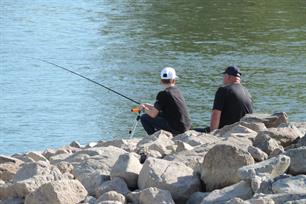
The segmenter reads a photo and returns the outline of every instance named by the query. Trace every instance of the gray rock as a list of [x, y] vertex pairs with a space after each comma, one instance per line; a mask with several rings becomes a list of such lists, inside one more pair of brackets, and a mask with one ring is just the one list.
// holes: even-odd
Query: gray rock
[[[80, 151], [82, 156], [87, 151], [88, 154], [93, 155], [80, 161], [75, 161], [71, 163], [74, 167], [73, 172], [72, 172], [75, 177], [80, 177], [78, 176], [84, 173], [91, 173], [98, 169], [102, 171], [104, 175], [110, 175], [110, 172], [115, 163], [118, 159], [120, 155], [127, 153], [127, 152], [123, 150], [116, 147], [111, 146], [107, 147], [100, 147], [88, 149], [89, 150]], [[76, 155], [71, 155], [74, 156], [78, 156]], [[79, 154], [79, 151], [78, 153], [75, 154]], [[69, 163], [69, 158], [68, 161]]]
[[254, 160], [252, 156], [247, 152], [235, 146], [227, 144], [221, 144], [215, 146], [209, 150], [205, 156], [201, 170], [201, 177], [202, 181], [206, 184], [206, 190], [211, 191], [215, 189], [220, 188], [234, 184], [240, 181], [240, 179], [237, 170], [241, 167], [252, 164], [254, 164]]
[[296, 194], [285, 193], [281, 194], [274, 194], [262, 195], [260, 194], [253, 197], [252, 199], [248, 200], [251, 204], [256, 204], [260, 203], [269, 204], [283, 204], [290, 201], [295, 201], [299, 200], [306, 199], [306, 194]]
[[23, 161], [20, 160], [12, 157], [0, 156], [0, 180], [6, 181], [7, 182], [13, 179], [17, 172], [21, 166], [23, 162]]
[[193, 175], [193, 170], [182, 163], [178, 162], [174, 162], [158, 159], [152, 158], [148, 158], [145, 162], [141, 171], [138, 178], [138, 187], [141, 189], [152, 187], [156, 187], [164, 190], [168, 190], [171, 194], [175, 202], [179, 204], [181, 203], [185, 203], [191, 194], [200, 190], [201, 188], [201, 183], [199, 178], [197, 175]]
[[74, 141], [70, 143], [69, 146], [77, 148], [82, 148], [82, 146], [78, 141]]
[[250, 199], [253, 195], [253, 193], [249, 183], [244, 181], [240, 181], [240, 182], [233, 185], [219, 190], [215, 190], [210, 193], [202, 200], [201, 204], [222, 204], [229, 200], [234, 198], [237, 197], [243, 199]]
[[84, 204], [82, 203], [87, 204], [95, 204], [97, 199], [95, 197], [91, 196], [87, 196], [81, 203]]
[[269, 136], [269, 132], [265, 131], [260, 131], [255, 138], [254, 143], [253, 141], [253, 146], [254, 146], [260, 149], [269, 155], [270, 154], [276, 149], [281, 147], [280, 146], [277, 142], [277, 141], [272, 138]]
[[306, 199], [301, 199], [293, 201], [288, 201], [283, 204], [305, 204], [306, 203]]
[[63, 153], [61, 154], [57, 154], [49, 157], [49, 160], [51, 164], [56, 164], [62, 162], [63, 162], [67, 159], [73, 154], [69, 153]]
[[290, 157], [291, 161], [288, 172], [289, 173], [293, 175], [304, 174], [306, 174], [306, 146], [298, 148], [289, 150], [284, 153], [286, 155]]
[[104, 194], [105, 193], [111, 191], [115, 191], [121, 194], [126, 195], [130, 192], [127, 185], [123, 179], [118, 177], [119, 178], [114, 178], [112, 179], [113, 180], [107, 181], [101, 184], [96, 190], [96, 196], [97, 198]]
[[287, 126], [282, 125], [284, 126], [280, 126], [277, 128], [270, 128], [266, 131], [265, 131], [271, 138], [275, 139], [278, 143], [284, 147], [288, 146], [294, 142], [298, 137], [302, 137], [302, 135], [300, 131], [294, 126], [290, 126], [286, 125]]
[[210, 194], [208, 192], [202, 193], [204, 192], [196, 192], [191, 195], [186, 203], [187, 204], [201, 204], [202, 200], [208, 195]]
[[40, 161], [49, 162], [47, 158], [43, 156], [40, 152], [29, 152], [25, 154], [27, 155], [25, 156], [27, 156], [33, 160], [36, 161]]
[[267, 130], [266, 125], [265, 127], [264, 123], [260, 122], [251, 122], [253, 123], [241, 121], [240, 120], [239, 124], [252, 130], [256, 132], [264, 131]]
[[127, 202], [133, 204], [139, 204], [139, 199], [141, 191], [142, 190], [134, 190], [136, 191], [129, 192], [126, 197], [127, 198]]
[[[110, 191], [108, 192], [107, 192], [100, 196], [96, 201], [97, 204], [116, 203], [124, 204], [126, 203], [126, 199], [125, 196], [115, 191]], [[109, 202], [110, 201], [112, 202]]]
[[89, 195], [94, 196], [96, 193], [96, 189], [101, 186], [101, 184], [109, 180], [111, 178], [107, 175], [104, 175], [102, 171], [98, 170], [96, 170], [93, 172], [85, 173], [78, 175], [79, 176], [75, 178], [80, 181], [87, 191]]
[[306, 122], [289, 122], [288, 125], [292, 125], [296, 127], [298, 130], [299, 128], [299, 131], [303, 134], [301, 135], [305, 135], [306, 133]]
[[142, 166], [139, 161], [139, 157], [140, 156], [135, 153], [130, 153], [126, 154], [120, 155], [118, 159], [112, 168], [111, 173], [111, 177], [119, 177], [123, 179], [124, 179], [128, 186], [129, 187], [134, 189], [138, 187], [137, 186], [138, 176], [141, 170]]
[[255, 161], [259, 162], [262, 161], [266, 160], [268, 157], [268, 155], [260, 149], [256, 147], [252, 146], [249, 146], [248, 148], [248, 152], [251, 154]]
[[24, 199], [16, 197], [11, 197], [9, 198], [4, 200], [0, 200], [0, 204], [24, 204]]
[[[168, 132], [162, 130], [157, 132], [152, 135], [144, 137], [137, 145], [137, 152], [140, 153], [144, 153], [147, 155], [155, 157], [163, 157], [166, 155], [170, 154], [175, 151], [175, 144], [173, 140], [172, 142], [172, 134]], [[158, 152], [158, 154], [155, 153]]]
[[290, 162], [290, 157], [283, 155], [279, 155], [279, 156], [251, 165], [246, 166], [242, 167], [238, 170], [239, 174], [239, 177], [243, 180], [250, 180], [256, 176], [261, 177], [270, 178], [274, 178], [283, 174], [288, 169]]
[[74, 203], [78, 203], [85, 199], [87, 195], [87, 191], [86, 190], [79, 181], [75, 180], [70, 180], [66, 179], [66, 180], [55, 181], [44, 184], [35, 191], [26, 196], [25, 200], [25, 204], [39, 204], [43, 203], [48, 204], [48, 203], [53, 204]]
[[272, 189], [275, 194], [280, 193], [289, 193], [294, 194], [292, 193], [302, 194], [306, 194], [306, 176], [304, 175], [298, 175], [300, 176], [295, 176], [278, 180], [272, 184]]
[[279, 155], [283, 153], [284, 152], [284, 148], [282, 146], [278, 146], [280, 147], [274, 149], [270, 154], [268, 158], [271, 158]]
[[175, 140], [175, 145], [177, 146], [176, 148], [176, 152], [178, 152], [188, 150], [192, 150], [193, 148], [192, 146], [187, 143], [185, 143], [181, 141], [177, 140], [176, 142]]
[[123, 149], [128, 152], [131, 152], [136, 150], [137, 145], [141, 139], [139, 138], [134, 138], [130, 139], [120, 139], [108, 141], [100, 141], [97, 143], [95, 147], [105, 147], [112, 146], [117, 147]]
[[6, 199], [12, 197], [17, 197], [17, 193], [15, 191], [14, 186], [10, 183], [6, 183], [4, 184], [0, 184], [0, 201], [4, 199]]
[[191, 146], [196, 146], [206, 144], [211, 144], [219, 141], [220, 139], [215, 136], [211, 134], [200, 133], [193, 130], [189, 130], [184, 133], [177, 135], [171, 140], [176, 141], [180, 141], [188, 144]]
[[141, 193], [140, 191], [139, 202], [141, 204], [175, 204], [171, 196], [171, 194], [169, 191], [163, 190], [156, 188], [153, 187], [142, 190]]
[[200, 173], [201, 169], [201, 166], [203, 162], [203, 160], [206, 154], [214, 145], [215, 144], [206, 144], [202, 145], [194, 147], [194, 149], [190, 150], [180, 151], [182, 152], [177, 152], [173, 154], [165, 156], [163, 159], [165, 160], [177, 162], [181, 162], [185, 164], [187, 166], [193, 169], [195, 173]]
[[288, 123], [288, 117], [286, 113], [282, 112], [280, 113], [274, 113], [273, 115], [257, 113], [252, 114], [248, 114], [243, 117], [240, 121], [252, 123], [260, 122], [264, 123], [267, 128], [276, 127], [283, 123]]
[[39, 161], [35, 163], [26, 163], [17, 171], [15, 176], [14, 179], [14, 183], [31, 178], [38, 175], [49, 175], [53, 177], [54, 177], [55, 180], [58, 179], [62, 178], [62, 174], [56, 166], [53, 166], [46, 162], [40, 161]]

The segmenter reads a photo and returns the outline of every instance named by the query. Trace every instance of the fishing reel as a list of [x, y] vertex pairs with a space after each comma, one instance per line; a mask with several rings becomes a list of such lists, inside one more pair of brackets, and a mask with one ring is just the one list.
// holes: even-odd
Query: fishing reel
[[138, 113], [138, 115], [137, 115], [134, 123], [132, 127], [129, 132], [130, 136], [131, 139], [133, 136], [134, 136], [136, 128], [140, 119], [141, 113], [142, 112], [144, 111], [137, 107], [135, 108], [133, 108], [132, 107], [131, 112], [136, 113]]

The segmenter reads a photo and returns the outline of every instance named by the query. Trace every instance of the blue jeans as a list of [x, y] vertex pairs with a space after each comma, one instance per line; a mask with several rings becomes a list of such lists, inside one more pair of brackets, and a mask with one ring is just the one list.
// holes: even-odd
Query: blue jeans
[[160, 116], [158, 116], [154, 118], [151, 117], [147, 114], [143, 114], [142, 116], [141, 114], [140, 120], [144, 128], [148, 135], [152, 135], [155, 132], [159, 130], [163, 130], [171, 132], [173, 132], [170, 127], [166, 119]]

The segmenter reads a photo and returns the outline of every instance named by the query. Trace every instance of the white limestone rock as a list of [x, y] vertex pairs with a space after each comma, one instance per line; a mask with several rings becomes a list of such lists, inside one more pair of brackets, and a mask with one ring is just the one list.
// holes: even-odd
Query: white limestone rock
[[96, 201], [97, 204], [111, 204], [113, 203], [124, 204], [126, 203], [126, 199], [125, 196], [115, 191], [111, 191], [107, 192], [100, 196]]
[[139, 189], [143, 189], [151, 187], [156, 187], [164, 190], [168, 190], [171, 194], [175, 202], [179, 204], [186, 202], [190, 195], [194, 192], [201, 191], [201, 184], [200, 180], [198, 176], [193, 174], [193, 170], [182, 163], [178, 162], [174, 162], [153, 158], [148, 158], [145, 162], [141, 171], [138, 178], [138, 185]]
[[251, 187], [249, 183], [244, 181], [240, 181], [240, 182], [235, 184], [231, 186], [229, 186], [219, 190], [215, 190], [210, 193], [202, 200], [201, 204], [222, 204], [229, 200], [234, 198], [237, 197], [243, 199], [250, 199], [253, 195], [253, 193]]
[[290, 164], [290, 157], [283, 155], [279, 155], [279, 156], [271, 158], [267, 160], [254, 164], [242, 167], [238, 170], [239, 174], [239, 177], [243, 180], [250, 180], [254, 178], [256, 177], [254, 176], [269, 178], [274, 178], [281, 175], [286, 172]]
[[288, 123], [288, 117], [286, 113], [285, 112], [281, 112], [279, 113], [275, 113], [271, 115], [269, 114], [259, 113], [247, 114], [239, 121], [252, 123], [256, 122], [260, 122], [264, 123], [267, 128], [276, 127], [283, 123]]
[[104, 182], [97, 188], [96, 189], [96, 196], [97, 198], [104, 194], [105, 193], [111, 191], [115, 191], [126, 196], [130, 191], [127, 185], [123, 179], [118, 177], [116, 177], [109, 181]]
[[65, 179], [66, 180], [54, 181], [45, 184], [40, 187], [35, 191], [26, 196], [25, 200], [25, 204], [59, 204], [78, 203], [85, 199], [87, 195], [87, 191], [86, 190], [79, 181], [75, 180], [71, 180]]
[[172, 198], [171, 194], [169, 191], [160, 189], [153, 187], [142, 190], [140, 193], [139, 200], [139, 204], [175, 204], [175, 203]]
[[138, 176], [141, 170], [142, 166], [140, 163], [139, 159], [139, 155], [135, 153], [129, 153], [121, 155], [120, 155], [118, 159], [112, 168], [110, 175], [112, 178], [117, 177], [124, 179], [128, 186], [129, 187], [133, 189], [137, 188], [137, 186]]

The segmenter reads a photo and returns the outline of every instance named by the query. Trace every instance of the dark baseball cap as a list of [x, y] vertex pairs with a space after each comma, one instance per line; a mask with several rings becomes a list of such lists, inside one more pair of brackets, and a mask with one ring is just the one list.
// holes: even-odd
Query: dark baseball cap
[[236, 76], [240, 77], [241, 75], [240, 69], [238, 67], [234, 66], [229, 66], [229, 68], [228, 66], [222, 74], [226, 74], [234, 76]]

